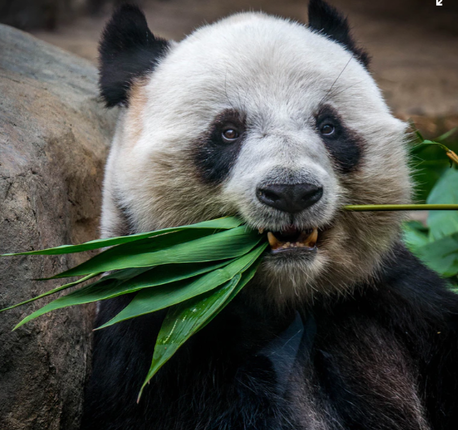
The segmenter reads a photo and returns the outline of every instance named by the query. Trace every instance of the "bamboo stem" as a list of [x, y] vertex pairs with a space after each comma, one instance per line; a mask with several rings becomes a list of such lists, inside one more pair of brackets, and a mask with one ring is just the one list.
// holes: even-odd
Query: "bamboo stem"
[[348, 205], [343, 207], [344, 210], [355, 211], [404, 211], [427, 210], [458, 210], [458, 204], [406, 204], [404, 205]]
[[454, 151], [450, 150], [447, 151], [447, 156], [453, 161], [458, 164], [458, 156]]

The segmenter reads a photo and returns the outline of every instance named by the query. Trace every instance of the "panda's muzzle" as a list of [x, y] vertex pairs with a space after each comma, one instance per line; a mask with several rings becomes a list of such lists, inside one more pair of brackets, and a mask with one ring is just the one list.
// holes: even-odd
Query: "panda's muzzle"
[[[276, 184], [278, 183], [264, 184], [256, 189], [256, 194], [257, 198], [262, 204], [291, 215], [291, 216], [307, 209], [319, 201], [323, 195], [323, 186], [311, 183], [304, 182], [293, 184]], [[316, 250], [316, 245], [318, 238], [318, 229], [314, 228], [305, 230], [300, 230], [292, 224], [279, 231], [270, 231], [266, 234], [271, 248], [271, 253], [275, 254], [294, 251], [308, 252]]]
[[267, 237], [273, 254], [282, 252], [297, 251], [310, 252], [316, 250], [316, 245], [318, 238], [318, 229], [315, 228], [302, 231], [293, 226], [288, 226], [288, 227], [279, 232], [268, 232]]

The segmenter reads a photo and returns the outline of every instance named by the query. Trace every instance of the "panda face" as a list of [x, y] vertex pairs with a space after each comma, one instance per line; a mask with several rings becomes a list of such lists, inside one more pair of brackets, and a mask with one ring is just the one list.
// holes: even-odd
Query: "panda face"
[[133, 232], [186, 224], [227, 215], [238, 215], [250, 226], [267, 234], [271, 248], [255, 280], [278, 302], [286, 303], [297, 296], [347, 292], [372, 273], [397, 236], [400, 218], [397, 213], [353, 213], [341, 211], [345, 204], [393, 204], [409, 202], [410, 184], [403, 141], [405, 125], [391, 115], [361, 57], [326, 35], [299, 24], [258, 13], [243, 13], [201, 28], [181, 42], [168, 45], [154, 70], [131, 83], [127, 108], [122, 115], [107, 167], [102, 227], [105, 235], [114, 234], [114, 227], [127, 222]]

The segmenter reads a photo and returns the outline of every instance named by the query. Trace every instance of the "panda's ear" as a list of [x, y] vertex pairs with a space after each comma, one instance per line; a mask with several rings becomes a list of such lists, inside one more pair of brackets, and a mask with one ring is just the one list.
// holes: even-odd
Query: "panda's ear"
[[357, 46], [351, 35], [349, 26], [347, 20], [338, 10], [322, 0], [310, 0], [308, 9], [309, 23], [309, 27], [325, 35], [344, 46], [353, 53], [358, 60], [367, 68], [369, 64], [370, 59], [368, 54]]
[[104, 29], [99, 47], [100, 75], [99, 81], [101, 94], [108, 108], [120, 104], [127, 104], [129, 91], [135, 79], [144, 76], [152, 71], [157, 63], [167, 52], [170, 45], [166, 40], [154, 36], [148, 27], [144, 14], [136, 5], [124, 5], [115, 11], [112, 17]]

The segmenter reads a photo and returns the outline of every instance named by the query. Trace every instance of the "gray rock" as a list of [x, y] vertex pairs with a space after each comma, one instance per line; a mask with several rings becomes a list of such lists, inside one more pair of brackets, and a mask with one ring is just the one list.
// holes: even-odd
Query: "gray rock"
[[[0, 25], [0, 253], [37, 249], [64, 244], [78, 243], [96, 238], [98, 233], [102, 173], [108, 146], [114, 127], [116, 112], [107, 112], [97, 99], [97, 71], [90, 63], [7, 26]], [[66, 309], [43, 316], [12, 332], [12, 328], [24, 317], [48, 301], [44, 300], [0, 314], [0, 429], [8, 430], [31, 429], [35, 430], [78, 429], [82, 405], [83, 387], [90, 363], [90, 352], [93, 306]], [[31, 279], [49, 276], [79, 263], [89, 256], [72, 255], [49, 257], [18, 257], [0, 258], [0, 308], [25, 300], [60, 285], [57, 281], [38, 282]]]

